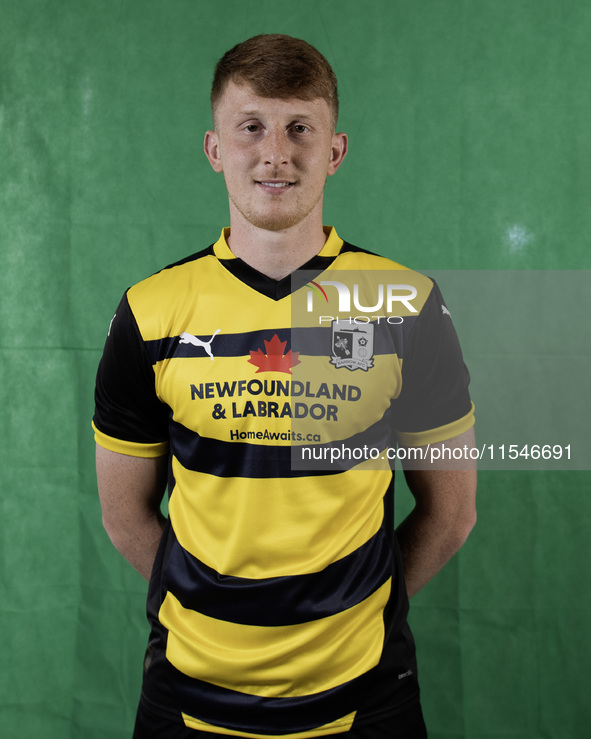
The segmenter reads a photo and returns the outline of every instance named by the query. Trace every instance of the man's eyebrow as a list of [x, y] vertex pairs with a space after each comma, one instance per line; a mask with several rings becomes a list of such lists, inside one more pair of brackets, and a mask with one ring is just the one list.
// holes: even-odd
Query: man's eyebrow
[[[238, 111], [235, 113], [236, 117], [254, 117], [256, 118], [261, 117], [261, 111], [253, 110], [245, 110], [243, 111]], [[289, 116], [292, 120], [312, 120], [315, 116], [305, 113], [296, 113]]]

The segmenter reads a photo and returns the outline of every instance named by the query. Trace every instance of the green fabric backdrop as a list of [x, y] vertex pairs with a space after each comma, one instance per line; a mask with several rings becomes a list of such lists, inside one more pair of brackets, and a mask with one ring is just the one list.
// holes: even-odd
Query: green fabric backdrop
[[[1, 444], [0, 731], [6, 739], [113, 739], [129, 737], [139, 690], [146, 631], [144, 616], [145, 583], [115, 552], [102, 529], [94, 475], [94, 445], [90, 428], [94, 376], [108, 324], [123, 289], [149, 273], [214, 241], [228, 216], [224, 187], [201, 153], [202, 132], [209, 127], [208, 92], [213, 63], [233, 44], [259, 32], [282, 32], [305, 38], [324, 52], [339, 75], [342, 104], [341, 128], [350, 133], [350, 154], [338, 175], [329, 181], [325, 217], [349, 240], [420, 269], [591, 269], [591, 42], [591, 4], [585, 0], [302, 0], [298, 3], [178, 0], [0, 0], [0, 358]], [[586, 472], [506, 472], [483, 472], [479, 492], [479, 523], [461, 553], [412, 603], [412, 622], [418, 643], [425, 711], [432, 739], [501, 737], [569, 739], [589, 737], [591, 706], [589, 695], [591, 580], [589, 572], [590, 475]], [[408, 492], [400, 486], [399, 515], [409, 508]]]

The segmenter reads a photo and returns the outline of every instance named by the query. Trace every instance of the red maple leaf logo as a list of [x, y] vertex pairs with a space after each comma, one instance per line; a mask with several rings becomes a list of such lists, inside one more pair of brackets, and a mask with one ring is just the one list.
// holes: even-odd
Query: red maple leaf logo
[[260, 348], [256, 351], [250, 351], [250, 358], [248, 362], [258, 367], [257, 372], [271, 372], [273, 371], [291, 374], [291, 367], [300, 364], [299, 355], [299, 351], [292, 354], [291, 350], [284, 354], [287, 341], [281, 342], [276, 333], [270, 341], [264, 340], [266, 355]]

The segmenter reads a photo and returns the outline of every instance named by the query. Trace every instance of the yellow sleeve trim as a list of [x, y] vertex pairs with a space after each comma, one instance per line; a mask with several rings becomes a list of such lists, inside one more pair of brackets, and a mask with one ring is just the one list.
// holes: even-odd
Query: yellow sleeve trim
[[131, 442], [118, 439], [109, 436], [100, 431], [96, 426], [93, 421], [92, 426], [96, 443], [107, 450], [126, 455], [144, 458], [155, 458], [168, 453], [168, 442], [149, 443], [147, 444], [143, 443]]
[[400, 443], [404, 446], [423, 446], [449, 440], [467, 431], [473, 426], [475, 421], [474, 412], [474, 405], [472, 402], [471, 409], [468, 414], [461, 418], [448, 424], [432, 429], [419, 432], [398, 432], [398, 438]]

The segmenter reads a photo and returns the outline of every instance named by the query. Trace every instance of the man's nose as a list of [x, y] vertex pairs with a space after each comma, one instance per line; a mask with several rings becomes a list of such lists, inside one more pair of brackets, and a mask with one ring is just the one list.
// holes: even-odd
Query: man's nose
[[270, 129], [265, 137], [264, 142], [263, 155], [264, 163], [276, 166], [288, 163], [290, 158], [290, 144], [285, 130], [274, 129]]

